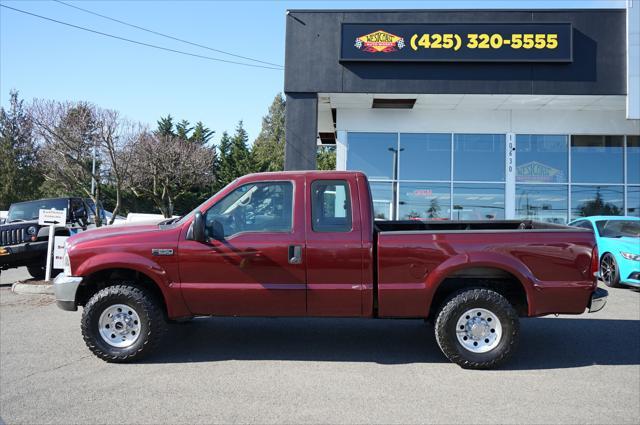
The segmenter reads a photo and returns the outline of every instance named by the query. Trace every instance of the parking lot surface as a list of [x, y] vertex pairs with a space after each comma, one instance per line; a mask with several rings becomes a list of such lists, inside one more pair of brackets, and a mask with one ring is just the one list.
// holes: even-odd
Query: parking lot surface
[[636, 423], [640, 422], [640, 292], [626, 289], [611, 289], [608, 305], [599, 314], [523, 319], [520, 346], [513, 360], [499, 371], [468, 371], [448, 362], [438, 349], [431, 326], [416, 320], [279, 319], [227, 318], [198, 319], [188, 324], [173, 325], [162, 349], [142, 364], [108, 364], [92, 356], [81, 339], [79, 325], [81, 312], [67, 313], [56, 308], [51, 296], [15, 294], [3, 287], [0, 291], [0, 416], [6, 424], [27, 423], [432, 423]]

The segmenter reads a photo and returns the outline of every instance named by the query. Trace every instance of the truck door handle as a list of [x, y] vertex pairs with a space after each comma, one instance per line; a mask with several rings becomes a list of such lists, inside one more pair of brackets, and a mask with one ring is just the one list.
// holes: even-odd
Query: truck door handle
[[302, 262], [302, 247], [297, 245], [290, 245], [288, 248], [288, 260], [289, 264], [301, 264]]

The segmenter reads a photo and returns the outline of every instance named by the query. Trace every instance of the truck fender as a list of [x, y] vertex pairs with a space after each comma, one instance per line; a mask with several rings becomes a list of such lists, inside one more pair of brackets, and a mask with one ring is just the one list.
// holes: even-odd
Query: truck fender
[[430, 297], [429, 302], [429, 306], [440, 284], [448, 277], [460, 270], [479, 267], [500, 269], [513, 275], [520, 283], [525, 291], [529, 312], [531, 312], [534, 299], [535, 286], [537, 281], [531, 271], [526, 265], [510, 255], [496, 252], [470, 252], [458, 255], [451, 257], [439, 265], [428, 274], [425, 284]]
[[140, 255], [128, 253], [125, 260], [120, 252], [106, 252], [108, 253], [98, 254], [91, 257], [86, 260], [77, 267], [75, 274], [79, 276], [89, 276], [97, 272], [110, 269], [123, 269], [136, 271], [141, 273], [150, 278], [155, 284], [162, 294], [169, 318], [191, 316], [190, 312], [184, 303], [179, 285], [172, 285], [165, 270], [153, 261]]

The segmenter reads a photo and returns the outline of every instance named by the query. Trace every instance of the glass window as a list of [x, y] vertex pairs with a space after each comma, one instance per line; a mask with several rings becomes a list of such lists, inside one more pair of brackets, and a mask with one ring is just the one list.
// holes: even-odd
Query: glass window
[[351, 201], [347, 182], [342, 180], [335, 181], [327, 180], [316, 180], [311, 184], [312, 202], [312, 227], [315, 232], [349, 232], [352, 227]]
[[561, 224], [567, 223], [568, 209], [568, 189], [567, 185], [532, 185], [518, 184], [516, 187], [516, 197], [515, 202], [516, 214], [516, 218], [528, 219]]
[[627, 215], [632, 216], [640, 217], [640, 186], [627, 186], [627, 203], [628, 201], [627, 210]]
[[505, 188], [504, 184], [453, 184], [453, 219], [458, 220], [483, 220], [504, 219], [505, 214], [504, 205]]
[[604, 136], [580, 135], [578, 136], [571, 136], [571, 160], [572, 182], [583, 183], [623, 183], [623, 136]]
[[347, 169], [363, 171], [367, 175], [369, 179], [378, 179], [389, 180], [394, 178], [393, 174], [395, 155], [397, 148], [397, 133], [369, 133], [349, 132], [348, 137]]
[[450, 185], [441, 183], [400, 183], [399, 194], [399, 219], [404, 220], [418, 219], [441, 220], [450, 218]]
[[597, 215], [624, 215], [623, 186], [591, 186], [573, 185], [571, 188], [572, 219], [580, 217], [585, 217]]
[[213, 233], [213, 220], [218, 221], [224, 229], [224, 236], [230, 236], [242, 232], [289, 232], [292, 227], [292, 184], [288, 182], [266, 182], [262, 183], [252, 183], [244, 185], [236, 189], [209, 209], [206, 214], [206, 226], [207, 236], [212, 237]]
[[466, 181], [505, 181], [505, 135], [499, 134], [456, 134], [454, 137], [454, 179]]
[[516, 138], [516, 182], [567, 182], [568, 156], [567, 136], [555, 135], [517, 135]]
[[379, 220], [391, 220], [393, 217], [392, 213], [393, 213], [392, 203], [393, 199], [393, 188], [392, 183], [379, 183], [373, 182], [370, 183], [374, 213], [374, 219]]
[[401, 149], [400, 160], [400, 179], [411, 180], [451, 180], [451, 134], [418, 134], [404, 133], [400, 135], [400, 145]]
[[640, 184], [640, 136], [627, 136], [627, 184]]

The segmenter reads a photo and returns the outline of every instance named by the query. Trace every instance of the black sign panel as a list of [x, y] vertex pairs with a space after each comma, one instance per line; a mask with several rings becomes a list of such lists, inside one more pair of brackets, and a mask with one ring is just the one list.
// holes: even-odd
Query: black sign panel
[[341, 61], [457, 61], [498, 62], [572, 62], [572, 27], [570, 23], [484, 23], [450, 24], [437, 23], [429, 24], [365, 24], [343, 23], [341, 31]]

